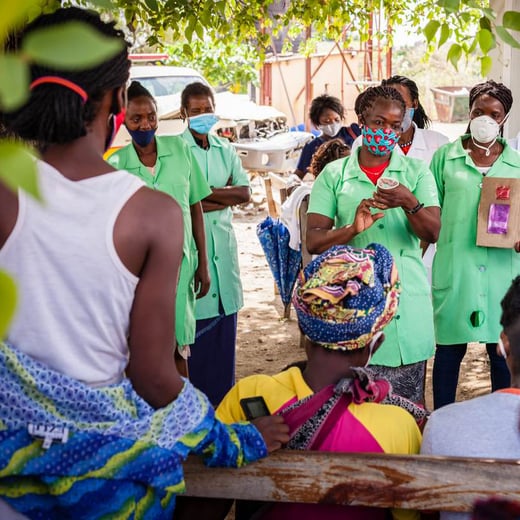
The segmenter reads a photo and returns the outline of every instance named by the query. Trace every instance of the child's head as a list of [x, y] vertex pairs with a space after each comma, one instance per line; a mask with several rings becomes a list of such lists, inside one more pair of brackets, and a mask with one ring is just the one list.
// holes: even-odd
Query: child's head
[[350, 155], [351, 148], [340, 139], [336, 138], [328, 141], [319, 146], [319, 147], [313, 155], [309, 169], [310, 173], [316, 178], [327, 164], [333, 161]]

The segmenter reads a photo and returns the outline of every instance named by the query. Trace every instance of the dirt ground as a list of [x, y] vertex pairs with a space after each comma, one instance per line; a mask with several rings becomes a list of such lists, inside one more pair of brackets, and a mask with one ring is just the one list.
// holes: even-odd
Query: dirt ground
[[[244, 306], [238, 317], [238, 330], [236, 372], [237, 379], [255, 373], [273, 374], [284, 368], [287, 364], [305, 358], [304, 353], [299, 344], [299, 336], [294, 309], [289, 320], [283, 320], [283, 306], [279, 296], [274, 294], [274, 282], [256, 234], [256, 227], [267, 215], [263, 182], [259, 176], [252, 180], [253, 202], [244, 207], [237, 208], [234, 217], [234, 225], [238, 241], [240, 269], [244, 292]], [[486, 352], [483, 345], [471, 344], [462, 366], [457, 400], [463, 400], [490, 392], [489, 369]], [[426, 386], [427, 408], [432, 409], [431, 390], [431, 360], [428, 364], [428, 376]]]

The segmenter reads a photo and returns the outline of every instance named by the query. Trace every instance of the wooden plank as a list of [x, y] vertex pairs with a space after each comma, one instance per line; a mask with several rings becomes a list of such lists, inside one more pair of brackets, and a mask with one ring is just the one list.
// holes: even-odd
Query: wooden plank
[[310, 196], [308, 195], [303, 198], [299, 208], [300, 232], [301, 247], [302, 259], [302, 265], [303, 269], [312, 259], [312, 256], [309, 252], [307, 248], [306, 242], [307, 226], [307, 214]]
[[453, 511], [470, 511], [476, 499], [497, 496], [520, 501], [520, 462], [514, 461], [395, 455], [315, 452], [302, 452], [282, 450], [241, 469], [219, 468], [205, 468], [199, 459], [190, 456], [185, 464], [186, 495], [195, 497], [228, 498], [268, 501], [312, 503], [328, 503], [348, 505], [363, 505], [379, 507], [399, 507], [418, 510]]
[[268, 214], [273, 218], [278, 218], [279, 214], [276, 204], [273, 197], [273, 191], [272, 182], [269, 177], [264, 177], [264, 183], [268, 208]]

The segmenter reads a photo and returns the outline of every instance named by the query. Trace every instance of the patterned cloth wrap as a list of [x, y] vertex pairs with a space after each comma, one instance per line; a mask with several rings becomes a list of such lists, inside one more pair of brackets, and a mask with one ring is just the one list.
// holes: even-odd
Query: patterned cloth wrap
[[326, 348], [337, 350], [353, 350], [365, 347], [376, 332], [384, 328], [392, 319], [397, 311], [400, 289], [400, 284], [396, 268], [390, 252], [380, 244], [371, 244], [365, 249], [359, 249], [348, 246], [334, 246], [316, 258], [300, 273], [293, 298], [293, 303], [297, 313], [299, 324], [304, 334], [312, 341]]
[[[33, 519], [127, 519], [154, 519], [171, 518], [175, 504], [175, 495], [184, 491], [182, 462], [190, 452], [202, 454], [208, 466], [239, 466], [267, 455], [265, 443], [256, 428], [248, 423], [225, 425], [216, 420], [213, 409], [206, 397], [187, 381], [177, 399], [164, 408], [155, 410], [136, 394], [128, 380], [107, 387], [93, 388], [47, 368], [10, 345], [0, 342], [0, 496], [18, 511]], [[31, 436], [27, 430], [30, 424], [69, 428], [68, 442], [54, 441], [48, 449], [42, 448], [42, 439]]]
[[394, 405], [403, 408], [413, 416], [419, 426], [424, 424], [428, 415], [424, 408], [403, 397], [393, 394], [391, 383], [383, 379], [374, 379], [369, 368], [359, 367], [352, 367], [353, 377], [341, 379], [336, 385], [332, 385], [315, 394], [302, 399], [278, 412], [284, 418], [290, 429], [290, 435], [291, 439], [287, 445], [288, 449], [307, 450], [318, 450], [323, 439], [320, 435], [323, 428], [327, 434], [327, 421], [331, 421], [334, 425], [350, 403], [360, 404], [369, 402]]

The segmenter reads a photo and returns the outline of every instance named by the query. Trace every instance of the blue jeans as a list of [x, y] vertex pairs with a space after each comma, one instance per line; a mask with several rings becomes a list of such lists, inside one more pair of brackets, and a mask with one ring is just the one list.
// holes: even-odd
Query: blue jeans
[[[443, 406], [454, 402], [458, 383], [460, 365], [466, 353], [467, 348], [467, 344], [458, 344], [454, 345], [437, 345], [434, 361], [433, 370], [433, 392], [434, 410]], [[485, 344], [490, 363], [490, 371], [492, 391], [509, 387], [511, 383], [511, 377], [504, 359], [496, 354], [496, 343]]]

